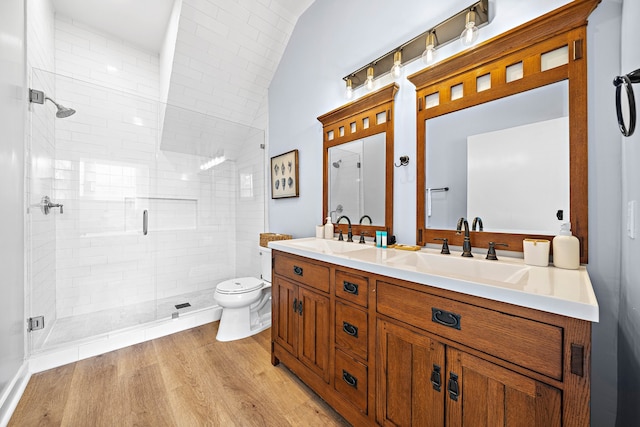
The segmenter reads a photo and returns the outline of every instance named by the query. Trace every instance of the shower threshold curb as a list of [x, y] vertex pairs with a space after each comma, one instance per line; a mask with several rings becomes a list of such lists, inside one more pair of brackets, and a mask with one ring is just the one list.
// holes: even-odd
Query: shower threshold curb
[[[219, 320], [223, 309], [217, 305], [183, 314], [176, 318], [165, 318], [124, 330], [112, 332], [96, 338], [72, 343], [58, 348], [32, 354], [28, 361], [30, 375], [88, 358], [171, 334], [189, 329]], [[215, 340], [214, 335], [210, 339]]]

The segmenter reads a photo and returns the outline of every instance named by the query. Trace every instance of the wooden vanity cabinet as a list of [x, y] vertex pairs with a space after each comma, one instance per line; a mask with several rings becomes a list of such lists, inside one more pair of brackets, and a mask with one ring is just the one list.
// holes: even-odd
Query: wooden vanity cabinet
[[555, 388], [449, 346], [428, 335], [414, 332], [398, 324], [379, 319], [377, 337], [379, 349], [377, 419], [380, 424], [394, 426], [473, 426], [477, 425], [494, 426], [533, 426], [540, 427], [561, 426], [561, 392]]
[[394, 426], [426, 425], [449, 426], [501, 425], [542, 427], [553, 426], [588, 426], [590, 421], [589, 402], [590, 322], [575, 319], [403, 281], [381, 278], [376, 281], [377, 328], [376, 333], [377, 356], [376, 379], [377, 383], [376, 418], [379, 424]]
[[[288, 254], [274, 250], [272, 349], [272, 364], [281, 361], [353, 425], [418, 426], [567, 426], [589, 426], [591, 322], [388, 277]], [[314, 278], [291, 279], [295, 266], [314, 273]], [[298, 314], [299, 300], [303, 306], [303, 315]]]
[[[329, 268], [305, 260], [288, 257], [283, 257], [274, 263], [274, 273], [272, 281], [272, 299], [273, 309], [272, 336], [273, 342], [279, 346], [303, 364], [312, 372], [328, 384], [331, 373], [329, 367], [330, 303], [328, 295], [316, 288], [328, 290], [329, 282]], [[300, 281], [294, 281], [281, 276], [298, 276]]]
[[273, 250], [272, 303], [272, 364], [283, 363], [353, 425], [364, 426], [375, 424], [374, 407], [374, 371], [371, 365], [375, 334], [371, 332], [375, 316], [370, 300], [369, 279], [366, 275], [354, 274], [352, 270], [294, 255]]

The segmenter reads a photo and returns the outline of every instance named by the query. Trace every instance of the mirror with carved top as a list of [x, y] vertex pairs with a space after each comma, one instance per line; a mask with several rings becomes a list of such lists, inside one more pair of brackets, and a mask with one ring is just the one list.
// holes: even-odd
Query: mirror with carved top
[[393, 112], [394, 98], [399, 86], [390, 84], [374, 92], [317, 118], [323, 124], [323, 207], [322, 218], [330, 217], [336, 233], [342, 231], [346, 238], [348, 227], [347, 220], [336, 222], [343, 216], [349, 217], [355, 242], [361, 233], [372, 238], [377, 230], [393, 233]]
[[[600, 0], [576, 0], [553, 11], [407, 77], [416, 86], [417, 108], [417, 216], [416, 239], [418, 245], [435, 244], [434, 238], [447, 238], [452, 245], [462, 246], [463, 234], [456, 231], [457, 220], [465, 217], [471, 229], [474, 218], [491, 218], [482, 231], [470, 231], [471, 246], [487, 248], [490, 241], [507, 244], [506, 250], [522, 252], [522, 241], [526, 238], [552, 239], [564, 222], [571, 222], [572, 233], [580, 239], [581, 263], [588, 262], [587, 109], [587, 82], [586, 35], [587, 19]], [[483, 122], [481, 127], [461, 126], [470, 122]], [[524, 208], [518, 214], [515, 205]], [[552, 200], [551, 188], [557, 191]], [[469, 128], [465, 133], [460, 128]]]

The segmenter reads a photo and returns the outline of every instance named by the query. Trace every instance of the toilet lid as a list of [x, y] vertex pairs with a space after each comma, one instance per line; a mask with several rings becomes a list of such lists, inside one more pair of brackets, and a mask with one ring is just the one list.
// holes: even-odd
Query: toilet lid
[[218, 293], [229, 294], [234, 294], [245, 293], [253, 291], [258, 289], [264, 286], [264, 281], [254, 277], [245, 277], [241, 278], [237, 278], [224, 281], [218, 284], [216, 289]]

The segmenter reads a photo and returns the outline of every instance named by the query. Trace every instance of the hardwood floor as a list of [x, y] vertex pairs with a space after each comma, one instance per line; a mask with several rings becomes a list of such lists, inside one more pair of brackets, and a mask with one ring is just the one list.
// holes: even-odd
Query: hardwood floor
[[238, 426], [348, 426], [346, 422], [284, 366], [273, 367], [270, 362], [270, 329], [247, 339], [224, 343], [215, 341], [218, 321], [206, 325], [94, 357], [33, 375], [10, 421], [9, 426]]

